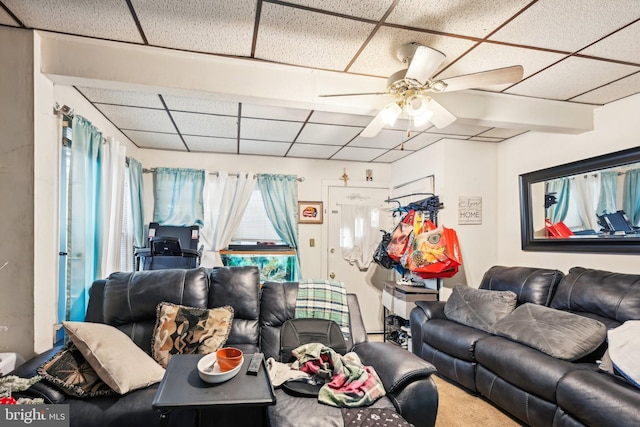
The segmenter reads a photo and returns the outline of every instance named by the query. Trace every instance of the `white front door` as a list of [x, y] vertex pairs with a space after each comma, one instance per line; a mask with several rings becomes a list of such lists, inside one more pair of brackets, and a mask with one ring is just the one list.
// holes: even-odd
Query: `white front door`
[[[366, 270], [362, 271], [356, 265], [352, 265], [342, 257], [340, 242], [341, 212], [342, 206], [349, 204], [375, 205], [380, 207], [380, 229], [388, 230], [392, 225], [390, 207], [385, 201], [389, 196], [389, 188], [366, 183], [362, 186], [350, 185], [346, 187], [339, 184], [328, 186], [328, 195], [327, 218], [328, 223], [327, 254], [327, 278], [344, 282], [347, 292], [357, 294], [366, 330], [371, 334], [383, 331], [383, 309], [381, 303], [381, 295], [385, 280], [390, 280], [393, 276], [392, 272], [372, 262]], [[377, 231], [378, 237], [382, 238], [382, 233]]]

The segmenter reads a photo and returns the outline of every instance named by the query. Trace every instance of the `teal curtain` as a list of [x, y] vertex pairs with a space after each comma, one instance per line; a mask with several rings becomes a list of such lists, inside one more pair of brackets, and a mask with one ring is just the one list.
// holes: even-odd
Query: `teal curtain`
[[614, 171], [605, 171], [600, 173], [600, 191], [598, 203], [596, 211], [599, 216], [605, 213], [614, 213], [618, 210], [616, 206], [617, 188], [617, 181], [618, 173]]
[[564, 220], [567, 216], [570, 198], [570, 183], [568, 178], [561, 178], [546, 182], [545, 194], [555, 193], [557, 202], [546, 209], [546, 217], [554, 224]]
[[129, 166], [128, 171], [129, 175], [131, 207], [134, 237], [133, 235], [134, 246], [140, 248], [146, 246], [146, 238], [144, 228], [144, 212], [143, 208], [144, 204], [143, 195], [144, 193], [142, 172], [142, 164], [134, 158], [128, 157], [128, 162]]
[[296, 275], [300, 278], [300, 257], [298, 249], [298, 187], [297, 177], [292, 175], [282, 175], [258, 174], [258, 185], [260, 189], [267, 215], [281, 239], [296, 250]]
[[626, 172], [624, 180], [623, 195], [623, 208], [632, 226], [640, 226], [640, 169], [634, 169]]
[[203, 194], [205, 179], [205, 170], [171, 168], [156, 168], [154, 175], [154, 209], [153, 220], [161, 225], [183, 226], [204, 225], [204, 211]]
[[70, 212], [68, 228], [70, 237], [69, 242], [67, 289], [66, 319], [73, 321], [84, 321], [88, 300], [88, 289], [96, 278], [96, 272], [99, 260], [97, 256], [100, 240], [97, 232], [99, 223], [100, 200], [99, 193], [101, 152], [103, 140], [102, 133], [83, 117], [76, 115], [72, 122], [73, 138], [71, 150], [71, 170], [70, 174], [71, 196], [69, 206]]

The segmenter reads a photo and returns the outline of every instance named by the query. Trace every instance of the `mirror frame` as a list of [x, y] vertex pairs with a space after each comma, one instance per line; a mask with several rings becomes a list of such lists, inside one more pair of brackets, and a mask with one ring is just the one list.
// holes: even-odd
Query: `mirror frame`
[[521, 240], [522, 250], [530, 251], [569, 252], [614, 253], [640, 253], [640, 238], [603, 239], [605, 238], [581, 239], [562, 238], [534, 239], [531, 185], [537, 183], [572, 175], [581, 174], [628, 164], [640, 162], [640, 147], [633, 148], [581, 160], [520, 175], [520, 204], [521, 226]]

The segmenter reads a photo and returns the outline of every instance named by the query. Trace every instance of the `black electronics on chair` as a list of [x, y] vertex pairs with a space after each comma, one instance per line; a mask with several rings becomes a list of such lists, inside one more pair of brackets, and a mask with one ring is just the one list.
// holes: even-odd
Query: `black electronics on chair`
[[626, 214], [622, 209], [616, 212], [609, 214], [597, 215], [598, 219], [598, 223], [602, 228], [602, 232], [611, 234], [620, 233], [630, 234], [639, 233], [640, 227], [635, 227], [631, 225]]
[[203, 247], [198, 248], [199, 238], [199, 226], [162, 226], [157, 223], [153, 222], [149, 224], [148, 233], [148, 247], [135, 250], [136, 264], [136, 269], [151, 270], [175, 268], [195, 268], [199, 267], [201, 259]]

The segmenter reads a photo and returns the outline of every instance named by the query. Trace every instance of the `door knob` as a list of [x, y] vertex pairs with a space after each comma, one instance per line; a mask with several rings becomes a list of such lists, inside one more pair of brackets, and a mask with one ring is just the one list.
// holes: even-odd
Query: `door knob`
[[333, 248], [331, 248], [330, 251], [331, 254], [335, 253], [335, 249]]
[[330, 278], [333, 279], [335, 278], [335, 273], [331, 272], [329, 275]]

